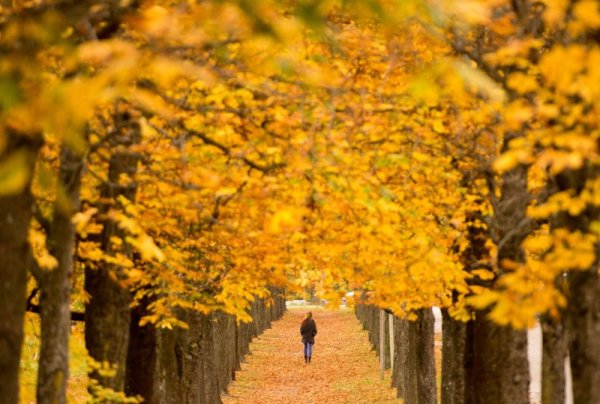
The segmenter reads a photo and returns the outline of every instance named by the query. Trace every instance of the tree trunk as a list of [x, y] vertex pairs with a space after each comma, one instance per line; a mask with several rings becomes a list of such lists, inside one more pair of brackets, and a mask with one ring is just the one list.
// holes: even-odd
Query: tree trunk
[[69, 366], [69, 340], [71, 316], [70, 309], [71, 274], [73, 266], [73, 254], [75, 231], [72, 222], [72, 214], [79, 209], [79, 195], [81, 182], [82, 158], [64, 146], [61, 155], [61, 163], [59, 177], [61, 183], [68, 198], [69, 207], [62, 206], [60, 202], [55, 202], [53, 218], [48, 238], [49, 250], [58, 262], [57, 268], [40, 274], [39, 285], [41, 291], [40, 300], [41, 338], [37, 388], [37, 403], [66, 403], [66, 389]]
[[565, 403], [565, 360], [568, 354], [568, 343], [565, 326], [562, 318], [554, 318], [546, 316], [541, 320], [542, 334], [542, 403], [547, 404], [561, 404]]
[[[217, 370], [221, 369], [214, 363], [215, 356], [213, 339], [218, 337], [213, 331], [212, 316], [185, 310], [177, 310], [178, 320], [188, 323], [189, 329], [157, 329], [150, 325], [131, 327], [132, 331], [128, 358], [126, 394], [130, 396], [138, 395], [144, 398], [144, 402], [152, 404], [205, 403], [217, 403], [219, 399]], [[136, 308], [131, 321], [138, 320], [143, 314]], [[140, 346], [133, 347], [134, 343]]]
[[471, 324], [453, 319], [448, 313], [448, 309], [442, 309], [443, 320], [442, 325], [442, 376], [441, 399], [441, 404], [463, 404], [467, 402], [465, 392], [465, 386], [467, 378], [467, 371], [470, 360], [469, 356], [471, 352], [467, 343], [467, 329]]
[[375, 351], [377, 356], [380, 356], [379, 336], [380, 332], [379, 321], [379, 309], [372, 305], [366, 306], [367, 314], [367, 326], [369, 334], [369, 339], [371, 343], [372, 347]]
[[[600, 402], [600, 275], [598, 271], [600, 259], [600, 244], [596, 243], [596, 260], [588, 270], [574, 269], [567, 273], [565, 293], [568, 297], [564, 324], [567, 330], [568, 352], [571, 367], [573, 394], [573, 403], [585, 403]], [[588, 187], [590, 182], [597, 181], [600, 176], [600, 166], [590, 163], [578, 170], [565, 170], [555, 177], [555, 184], [558, 191], [566, 191], [578, 194]], [[600, 210], [597, 205], [591, 204], [577, 216], [572, 216], [566, 211], [558, 213], [551, 218], [551, 224], [553, 229], [565, 228], [570, 232], [594, 233], [591, 227], [600, 215]], [[557, 283], [563, 280], [559, 276]]]
[[[219, 394], [228, 392], [228, 386], [232, 379], [232, 373], [235, 368], [234, 357], [235, 359], [235, 340], [234, 342], [236, 324], [233, 316], [220, 312], [213, 313], [214, 318], [213, 327], [216, 338], [214, 340], [214, 348], [215, 356], [218, 360], [219, 365], [217, 371]], [[267, 312], [271, 319], [270, 308]], [[262, 302], [264, 308], [268, 309], [264, 302]]]
[[[216, 359], [213, 349], [213, 338], [215, 338], [214, 328], [212, 326], [212, 316], [208, 316], [206, 322], [201, 323], [201, 330], [204, 336], [204, 337], [200, 342], [200, 349], [204, 354], [203, 364], [204, 378], [204, 392], [203, 396], [205, 401], [203, 403], [221, 403], [216, 374], [219, 362], [217, 357]], [[257, 317], [256, 322], [260, 321]]]
[[31, 140], [8, 132], [8, 143], [0, 154], [0, 162], [4, 161], [7, 157], [19, 152], [26, 153], [28, 176], [24, 189], [17, 194], [0, 196], [0, 353], [0, 396], [3, 403], [19, 403], [19, 366], [21, 350], [23, 339], [23, 326], [25, 309], [27, 274], [31, 256], [30, 248], [27, 240], [32, 211], [33, 198], [30, 191], [31, 174], [35, 161], [37, 146], [30, 144]]
[[151, 324], [147, 324], [143, 326], [139, 325], [140, 320], [148, 313], [147, 308], [151, 298], [145, 298], [132, 311], [131, 315], [129, 344], [126, 363], [126, 370], [125, 393], [129, 396], [139, 396], [143, 397], [146, 403], [154, 403], [158, 402], [158, 366], [157, 329]]
[[[402, 377], [402, 372], [405, 368], [402, 361], [406, 356], [406, 350], [403, 351], [404, 345], [406, 338], [403, 338], [403, 332], [406, 328], [406, 321], [395, 316], [393, 327], [394, 349], [395, 347], [394, 356], [394, 362], [391, 377], [391, 386], [400, 390], [400, 386]], [[360, 305], [356, 305], [357, 316], [363, 309], [358, 310]]]
[[573, 403], [600, 403], [600, 278], [597, 267], [587, 271], [573, 271], [569, 273], [570, 295], [567, 311], [569, 330], [569, 351], [573, 384]]
[[147, 403], [188, 403], [211, 404], [220, 402], [220, 394], [226, 391], [243, 357], [248, 351], [249, 344], [255, 333], [260, 334], [274, 320], [280, 317], [285, 307], [281, 304], [283, 297], [275, 296], [273, 306], [267, 307], [263, 300], [257, 299], [252, 304], [252, 323], [244, 324], [236, 324], [235, 318], [230, 315], [218, 312], [207, 315], [185, 310], [177, 310], [178, 318], [188, 324], [189, 329], [156, 329], [149, 325], [143, 327], [135, 326], [145, 313], [143, 307], [147, 307], [148, 301], [133, 310], [128, 358], [126, 391], [127, 395], [141, 395]]
[[[527, 352], [527, 331], [517, 330], [508, 327], [500, 326], [485, 318], [487, 312], [477, 312], [473, 325], [473, 365], [471, 371], [472, 376], [467, 383], [467, 403], [503, 404], [526, 403], [529, 399], [529, 383], [530, 379]], [[502, 175], [501, 197], [494, 206], [498, 233], [498, 264], [501, 278], [503, 271], [510, 271], [512, 263], [524, 262], [524, 254], [521, 243], [530, 232], [532, 225], [526, 215], [526, 210], [529, 199], [527, 184], [527, 171], [525, 166], [520, 166]], [[505, 140], [504, 149], [508, 147], [508, 136]]]
[[[468, 403], [469, 398], [467, 393], [469, 386], [477, 387], [473, 379], [473, 364], [476, 356], [472, 344], [474, 321], [481, 321], [481, 317], [467, 322], [457, 321], [451, 317], [447, 309], [442, 309], [442, 359], [441, 404], [457, 404]], [[470, 211], [466, 214], [468, 245], [459, 256], [465, 270], [476, 267], [481, 262], [486, 262], [490, 260], [489, 252], [486, 245], [489, 235], [481, 226], [475, 224], [483, 219], [480, 211]], [[462, 185], [468, 187], [472, 178], [468, 173], [463, 176]], [[486, 287], [492, 287], [489, 283], [473, 279], [469, 282]], [[452, 300], [457, 301], [458, 296], [455, 292]]]
[[122, 391], [124, 386], [124, 378], [130, 319], [130, 311], [129, 306], [130, 300], [128, 292], [112, 279], [109, 272], [114, 269], [105, 267], [97, 270], [86, 269], [85, 289], [90, 296], [90, 302], [86, 304], [85, 319], [85, 337], [86, 347], [91, 357], [98, 362], [108, 362], [116, 371], [115, 376], [101, 376], [99, 372], [95, 370], [90, 371], [90, 377], [98, 381], [100, 385], [118, 391]]
[[[493, 402], [509, 403], [513, 394], [522, 394], [523, 377], [528, 389], [529, 379], [529, 367], [527, 355], [527, 333], [507, 327], [500, 327], [486, 318], [486, 312], [476, 312], [476, 318], [466, 323], [453, 320], [444, 309], [443, 314], [442, 392], [442, 404], [451, 404], [460, 403], [475, 404]], [[520, 363], [521, 368], [515, 369], [506, 366], [505, 363]], [[524, 402], [528, 402], [528, 394]]]
[[472, 340], [473, 360], [470, 375], [467, 380], [467, 403], [481, 404], [486, 403], [528, 403], [528, 388], [530, 379], [527, 352], [527, 331], [517, 330], [507, 327], [499, 326], [486, 318], [486, 312], [476, 312], [477, 317], [472, 326]]
[[171, 330], [162, 329], [158, 331], [159, 353], [160, 392], [156, 403], [215, 403], [220, 402], [219, 393], [216, 387], [217, 373], [218, 367], [213, 364], [215, 352], [211, 349], [206, 349], [213, 344], [214, 335], [213, 330], [212, 315], [205, 315], [193, 312], [185, 312], [182, 318], [189, 326], [188, 330], [181, 329]]
[[436, 404], [437, 400], [436, 395], [437, 391], [436, 384], [435, 359], [434, 350], [434, 316], [431, 308], [426, 309], [420, 309], [417, 314], [419, 318], [410, 325], [411, 329], [411, 343], [416, 361], [417, 387], [417, 404]]
[[422, 309], [417, 312], [417, 321], [398, 320], [394, 322], [396, 354], [394, 368], [392, 375], [392, 386], [398, 388], [398, 397], [403, 399], [405, 403], [424, 404], [435, 404], [437, 392], [435, 371], [434, 348], [434, 317], [431, 309]]
[[411, 350], [409, 336], [409, 324], [408, 320], [399, 318], [394, 323], [394, 332], [396, 352], [394, 356], [395, 360], [394, 369], [392, 373], [392, 386], [398, 389], [397, 398], [403, 398], [406, 403], [410, 402], [408, 396], [408, 391], [414, 391], [414, 388], [409, 388], [411, 381], [415, 379], [412, 369], [410, 365], [410, 358]]
[[[123, 391], [125, 382], [126, 359], [128, 347], [130, 324], [130, 293], [119, 284], [119, 279], [123, 278], [121, 268], [115, 265], [101, 264], [97, 269], [85, 268], [85, 290], [91, 298], [86, 305], [86, 323], [85, 336], [86, 346], [91, 357], [97, 362], [108, 362], [115, 371], [114, 376], [103, 376], [96, 370], [90, 371], [90, 378], [96, 380], [102, 386], [118, 391]], [[133, 180], [139, 159], [138, 154], [130, 151], [129, 147], [140, 142], [141, 132], [137, 119], [131, 116], [128, 110], [117, 115], [115, 123], [120, 132], [112, 140], [112, 147], [118, 150], [111, 156], [109, 164], [108, 182], [103, 185], [101, 192], [102, 199], [117, 202], [117, 197], [122, 196], [131, 201], [135, 200], [136, 188], [135, 181], [125, 185], [120, 185], [120, 176], [125, 175]], [[108, 253], [115, 252], [115, 247], [111, 241], [112, 237], [123, 238], [123, 231], [112, 221], [108, 219], [103, 222], [102, 241], [102, 250]], [[123, 253], [131, 258], [132, 252], [127, 243], [123, 243]], [[110, 207], [105, 207], [103, 213], [107, 213]]]

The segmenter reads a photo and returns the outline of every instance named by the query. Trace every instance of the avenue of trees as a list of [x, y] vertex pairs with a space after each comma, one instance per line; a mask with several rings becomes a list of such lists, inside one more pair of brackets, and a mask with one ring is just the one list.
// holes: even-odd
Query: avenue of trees
[[[0, 0], [0, 398], [12, 404], [19, 400], [19, 368], [26, 310], [38, 313], [41, 326], [37, 396], [39, 402], [66, 402], [69, 371], [69, 339], [72, 321], [84, 321], [89, 365], [89, 393], [100, 402], [216, 402], [237, 368], [250, 340], [283, 314], [284, 292], [314, 287], [318, 296], [336, 305], [348, 290], [357, 290], [367, 307], [385, 308], [401, 320], [394, 331], [407, 350], [426, 349], [431, 334], [430, 307], [442, 307], [444, 320], [442, 403], [527, 403], [529, 377], [526, 350], [526, 329], [539, 320], [543, 330], [543, 403], [564, 402], [564, 358], [570, 357], [575, 403], [600, 403], [600, 275], [598, 269], [600, 214], [600, 6], [596, 0], [364, 0], [233, 0], [229, 1], [129, 0]], [[433, 402], [430, 390], [410, 390], [420, 366], [429, 367], [429, 357], [398, 356], [394, 382], [408, 403]]]

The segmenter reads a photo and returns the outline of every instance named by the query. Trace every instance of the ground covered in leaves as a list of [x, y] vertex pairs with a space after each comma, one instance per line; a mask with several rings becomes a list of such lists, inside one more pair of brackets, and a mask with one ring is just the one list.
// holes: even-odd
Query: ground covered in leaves
[[395, 390], [390, 387], [389, 369], [383, 382], [379, 377], [378, 360], [368, 341], [367, 332], [362, 329], [353, 312], [348, 309], [333, 312], [318, 308], [311, 308], [318, 326], [318, 333], [311, 363], [305, 365], [299, 328], [307, 308], [291, 308], [280, 321], [274, 322], [272, 328], [253, 341], [250, 347], [251, 353], [242, 365], [242, 371], [236, 373], [236, 381], [229, 386], [229, 394], [223, 396], [223, 400], [225, 404], [240, 403], [371, 403], [401, 402], [395, 399]]

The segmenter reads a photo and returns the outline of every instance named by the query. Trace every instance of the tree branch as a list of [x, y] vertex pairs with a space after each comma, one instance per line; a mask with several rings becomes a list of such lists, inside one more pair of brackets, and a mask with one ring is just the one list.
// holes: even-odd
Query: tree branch
[[211, 229], [214, 224], [217, 223], [220, 213], [220, 207], [223, 207], [237, 195], [240, 194], [243, 189], [247, 183], [245, 180], [237, 189], [236, 192], [229, 195], [223, 196], [217, 196], [215, 199], [215, 203], [212, 214], [211, 213], [210, 220], [208, 225], [208, 229]]
[[49, 234], [51, 229], [51, 221], [45, 217], [43, 215], [39, 206], [36, 201], [34, 201], [33, 206], [33, 211], [34, 217], [39, 224], [40, 224], [42, 228], [46, 233], [47, 234]]
[[[71, 321], [82, 322], [86, 321], [85, 320], [85, 312], [70, 311], [71, 319]], [[41, 309], [39, 305], [32, 304], [28, 304], [26, 311], [29, 312], [33, 313], [40, 314]]]
[[181, 127], [182, 129], [187, 131], [188, 134], [194, 137], [201, 139], [205, 144], [213, 146], [217, 148], [221, 151], [226, 155], [231, 157], [238, 158], [251, 168], [264, 173], [267, 174], [278, 169], [285, 167], [287, 165], [284, 163], [277, 163], [269, 165], [263, 165], [252, 160], [244, 156], [237, 156], [232, 153], [230, 148], [219, 142], [205, 135], [204, 133], [184, 128], [182, 124]]
[[33, 254], [32, 248], [29, 244], [28, 247], [27, 257], [28, 269], [29, 271], [35, 279], [38, 284], [39, 284], [44, 281], [43, 280], [43, 271], [39, 266]]

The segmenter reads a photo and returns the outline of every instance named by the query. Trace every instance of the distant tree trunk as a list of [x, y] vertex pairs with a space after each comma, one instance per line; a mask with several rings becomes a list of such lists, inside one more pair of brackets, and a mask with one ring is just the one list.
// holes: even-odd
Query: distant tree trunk
[[417, 375], [417, 395], [419, 404], [437, 404], [437, 397], [434, 346], [434, 325], [435, 319], [431, 308], [418, 310], [418, 318], [411, 326], [413, 335], [411, 337], [414, 341], [414, 347], [413, 351], [416, 353]]
[[[215, 337], [214, 329], [212, 326], [211, 317], [206, 317], [207, 321], [201, 323], [200, 327], [203, 337], [200, 343], [200, 349], [204, 354], [204, 358], [202, 362], [204, 375], [204, 399], [203, 403], [221, 403], [217, 378], [215, 376], [219, 364], [218, 360], [215, 356], [213, 348], [214, 347], [213, 340]], [[257, 318], [253, 321], [258, 322], [260, 318]], [[263, 331], [259, 330], [257, 336]]]
[[403, 399], [405, 403], [424, 404], [436, 404], [437, 398], [434, 352], [434, 317], [431, 309], [421, 309], [416, 312], [418, 319], [414, 321], [400, 320], [394, 322], [396, 354], [392, 380], [392, 385], [398, 388], [398, 397]]
[[568, 341], [563, 318], [553, 318], [545, 315], [541, 320], [542, 336], [542, 403], [547, 404], [561, 404], [565, 403], [565, 360], [568, 354]]
[[[228, 386], [232, 379], [232, 373], [236, 366], [234, 362], [235, 360], [235, 330], [236, 326], [234, 317], [230, 315], [220, 312], [214, 313], [215, 319], [213, 326], [215, 329], [215, 333], [218, 337], [215, 340], [215, 349], [216, 357], [219, 358], [218, 376], [219, 382], [219, 393], [228, 391]], [[269, 320], [273, 320], [272, 311], [262, 302], [268, 314]]]
[[[600, 402], [600, 275], [598, 271], [600, 259], [600, 245], [596, 243], [596, 259], [593, 265], [587, 270], [574, 269], [567, 273], [567, 288], [568, 301], [565, 313], [568, 342], [568, 350], [572, 375], [573, 397], [574, 403], [585, 403]], [[589, 181], [597, 180], [600, 176], [600, 168], [596, 165], [590, 164], [579, 170], [567, 170], [556, 176], [556, 185], [559, 191], [581, 192]], [[562, 212], [553, 217], [552, 224], [554, 228], [565, 228], [572, 232], [590, 232], [590, 224], [600, 216], [600, 209], [593, 205], [587, 207], [578, 217], [570, 216], [567, 212]]]
[[20, 136], [9, 131], [7, 135], [7, 143], [0, 155], [0, 163], [15, 153], [25, 153], [27, 160], [27, 164], [25, 168], [28, 172], [26, 183], [23, 190], [16, 194], [0, 196], [0, 382], [0, 400], [5, 403], [19, 403], [19, 366], [21, 350], [23, 339], [23, 327], [25, 308], [27, 275], [31, 257], [30, 248], [27, 239], [32, 214], [33, 198], [30, 191], [31, 175], [35, 162], [38, 146], [33, 144], [31, 139], [26, 136]]
[[[527, 352], [527, 333], [523, 330], [516, 330], [510, 327], [500, 326], [485, 318], [487, 312], [477, 312], [473, 325], [473, 367], [471, 371], [472, 377], [468, 379], [467, 390], [467, 402], [493, 404], [503, 404], [526, 403], [529, 399], [529, 383], [530, 379]], [[529, 197], [527, 186], [527, 171], [525, 166], [519, 166], [502, 175], [501, 196], [494, 204], [498, 238], [498, 264], [500, 271], [510, 271], [510, 263], [524, 262], [524, 254], [521, 243], [531, 231], [532, 225], [526, 214]], [[503, 148], [507, 149], [510, 138], [507, 134]]]
[[379, 314], [379, 309], [372, 305], [368, 305], [367, 308], [369, 338], [372, 345], [372, 347], [375, 351], [377, 356], [380, 356], [380, 347], [379, 343], [380, 339]]
[[309, 302], [312, 303], [318, 303], [318, 301], [315, 296], [315, 286], [311, 284], [311, 285], [309, 288]]
[[397, 340], [395, 345], [401, 347], [398, 352], [397, 367], [398, 368], [397, 377], [398, 398], [402, 398], [407, 403], [418, 403], [417, 388], [417, 373], [415, 356], [417, 354], [414, 350], [412, 338], [413, 334], [409, 320], [401, 320], [399, 326], [398, 334], [399, 340]]
[[[247, 323], [239, 323], [236, 329], [236, 362], [237, 364], [235, 369], [236, 371], [241, 370], [241, 364], [244, 360], [244, 358], [249, 352], [249, 342], [251, 341], [250, 330], [250, 325]], [[235, 371], [232, 379], [235, 380]]]
[[[90, 377], [98, 381], [100, 385], [118, 391], [124, 391], [126, 363], [130, 326], [130, 293], [119, 284], [119, 279], [123, 276], [118, 266], [103, 263], [98, 269], [85, 268], [85, 289], [91, 298], [86, 305], [86, 321], [85, 336], [86, 346], [91, 357], [98, 362], [109, 362], [116, 371], [116, 375], [107, 377], [92, 369]], [[137, 119], [131, 115], [131, 111], [126, 110], [119, 113], [114, 120], [120, 133], [111, 140], [111, 146], [116, 150], [110, 158], [108, 173], [108, 183], [104, 184], [101, 190], [101, 198], [116, 203], [117, 197], [122, 196], [131, 201], [135, 201], [136, 185], [133, 179], [136, 172], [139, 159], [138, 154], [129, 150], [130, 146], [139, 143], [141, 135], [140, 125]], [[123, 236], [123, 232], [113, 221], [106, 219], [103, 224], [101, 243], [102, 250], [110, 253], [116, 250], [110, 238]], [[121, 175], [126, 175], [133, 180], [125, 186], [119, 183]], [[131, 258], [132, 252], [127, 243], [123, 243], [123, 253]], [[107, 213], [110, 207], [105, 207], [103, 213]]]
[[[178, 319], [188, 324], [188, 329], [177, 328], [172, 330], [155, 328], [151, 324], [140, 327], [132, 327], [131, 342], [128, 358], [126, 394], [131, 396], [138, 395], [144, 398], [144, 402], [151, 404], [208, 403], [219, 403], [218, 377], [217, 371], [221, 368], [215, 364], [216, 354], [213, 348], [215, 338], [225, 337], [214, 335], [212, 316], [180, 309], [177, 313]], [[135, 309], [132, 320], [137, 318], [139, 309]], [[133, 343], [140, 343], [139, 347], [132, 348]]]
[[138, 325], [140, 321], [144, 316], [149, 314], [147, 308], [151, 298], [145, 298], [136, 307], [132, 309], [131, 316], [129, 342], [126, 364], [126, 370], [125, 393], [129, 396], [134, 396], [138, 395], [144, 398], [146, 403], [157, 403], [159, 377], [158, 364], [157, 329], [151, 324], [147, 324], [143, 326]]
[[284, 298], [274, 293], [274, 304], [268, 308], [263, 300], [257, 299], [252, 304], [252, 324], [237, 324], [233, 316], [219, 312], [206, 315], [187, 310], [177, 310], [178, 319], [187, 323], [190, 329], [156, 329], [149, 325], [143, 327], [135, 326], [143, 315], [147, 314], [143, 308], [147, 306], [147, 301], [133, 310], [128, 358], [126, 391], [127, 395], [141, 395], [147, 403], [189, 403], [208, 404], [219, 403], [221, 393], [226, 392], [229, 382], [234, 379], [234, 373], [243, 357], [248, 351], [248, 346], [254, 334], [258, 335], [264, 331], [272, 320], [278, 319], [284, 312]]
[[[493, 402], [510, 403], [510, 395], [503, 396], [503, 385], [512, 390], [514, 394], [522, 394], [523, 378], [526, 378], [527, 388], [529, 383], [529, 367], [527, 355], [527, 334], [508, 327], [501, 327], [486, 318], [487, 313], [480, 311], [475, 312], [476, 318], [465, 323], [453, 319], [443, 310], [442, 396], [441, 400], [442, 404], [475, 404]], [[503, 361], [510, 363], [520, 363], [521, 368], [512, 370], [504, 365]]]
[[58, 262], [58, 267], [52, 270], [41, 272], [38, 280], [40, 291], [41, 340], [37, 388], [37, 403], [66, 403], [66, 389], [69, 366], [69, 339], [71, 318], [70, 307], [71, 275], [73, 264], [73, 253], [75, 234], [74, 227], [72, 223], [72, 214], [79, 209], [79, 196], [83, 161], [81, 156], [77, 155], [64, 146], [61, 155], [61, 161], [59, 179], [68, 198], [69, 207], [57, 201], [54, 207], [53, 219], [50, 228], [48, 239], [49, 250]]
[[215, 353], [211, 346], [214, 338], [212, 316], [193, 312], [186, 312], [182, 319], [190, 325], [188, 330], [181, 329], [171, 330], [162, 329], [158, 331], [160, 386], [157, 403], [215, 403], [220, 402], [219, 393], [216, 383], [217, 378], [216, 371], [220, 368], [215, 366], [214, 359]]
[[468, 379], [467, 394], [467, 403], [515, 403], [528, 402], [529, 370], [527, 354], [527, 335], [525, 331], [515, 330], [509, 327], [502, 327], [485, 318], [486, 313], [478, 311], [477, 316], [484, 317], [473, 322], [472, 346], [473, 352], [473, 365]]
[[[476, 383], [473, 379], [473, 364], [477, 354], [473, 349], [472, 343], [474, 322], [482, 320], [481, 316], [467, 322], [457, 321], [450, 316], [447, 309], [442, 309], [443, 318], [442, 327], [442, 369], [441, 404], [453, 404], [472, 403], [473, 397], [467, 396], [468, 386], [476, 387]], [[460, 256], [461, 262], [466, 270], [476, 268], [480, 262], [486, 262], [490, 261], [489, 252], [485, 244], [489, 236], [481, 226], [477, 225], [477, 221], [482, 220], [481, 213], [476, 211], [467, 212], [467, 230], [468, 246], [462, 252]], [[466, 173], [463, 178], [463, 186], [467, 187], [472, 180], [470, 173]], [[489, 283], [472, 280], [471, 282], [490, 287]], [[452, 297], [456, 300], [457, 296]]]
[[[443, 313], [442, 392], [441, 403], [446, 404], [512, 403], [529, 401], [529, 367], [527, 353], [527, 333], [507, 327], [502, 327], [487, 319], [487, 311], [474, 311], [474, 318], [465, 323], [452, 319], [445, 309]], [[532, 229], [525, 214], [528, 198], [525, 166], [518, 168], [502, 176], [501, 198], [494, 205], [496, 215], [499, 246], [498, 260], [501, 270], [505, 267], [506, 261], [522, 262], [525, 257], [520, 244]], [[461, 253], [461, 261], [466, 269], [476, 268], [479, 263], [489, 261], [489, 254], [485, 244], [489, 236], [478, 226], [468, 226], [469, 247]], [[470, 222], [475, 222], [481, 214], [471, 211], [466, 219]], [[493, 288], [493, 283], [475, 280], [478, 285]], [[489, 192], [495, 192], [495, 184], [489, 184], [494, 190]]]
[[398, 389], [398, 397], [404, 397], [407, 390], [406, 381], [407, 379], [405, 375], [408, 370], [408, 357], [409, 353], [408, 330], [408, 321], [400, 318], [395, 318], [394, 325], [394, 344], [395, 348], [394, 357], [394, 364], [391, 379], [391, 385]]
[[467, 341], [467, 329], [471, 324], [453, 319], [448, 313], [448, 309], [443, 309], [442, 312], [443, 319], [442, 324], [442, 369], [441, 404], [463, 404], [467, 402], [465, 392], [465, 387], [469, 366], [471, 350]]
[[587, 271], [573, 271], [569, 273], [570, 295], [567, 310], [569, 329], [569, 351], [573, 384], [573, 395], [574, 403], [600, 403], [600, 278], [597, 267]]

